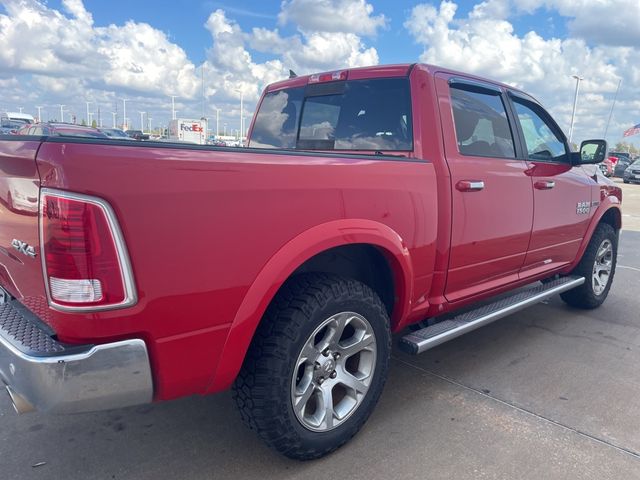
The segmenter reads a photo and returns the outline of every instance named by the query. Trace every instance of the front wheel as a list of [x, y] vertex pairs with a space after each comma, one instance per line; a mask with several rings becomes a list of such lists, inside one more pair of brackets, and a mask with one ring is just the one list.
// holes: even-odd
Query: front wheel
[[572, 273], [581, 276], [585, 277], [585, 283], [580, 286], [561, 294], [561, 298], [570, 305], [578, 308], [591, 309], [599, 307], [607, 297], [614, 277], [617, 258], [618, 236], [613, 227], [608, 224], [602, 223], [597, 226], [580, 262]]
[[318, 458], [340, 447], [358, 432], [376, 405], [387, 376], [391, 346], [389, 320], [384, 306], [377, 295], [367, 286], [357, 281], [325, 274], [305, 274], [293, 279], [279, 293], [262, 320], [234, 386], [234, 396], [244, 422], [272, 447], [289, 457], [302, 460]]

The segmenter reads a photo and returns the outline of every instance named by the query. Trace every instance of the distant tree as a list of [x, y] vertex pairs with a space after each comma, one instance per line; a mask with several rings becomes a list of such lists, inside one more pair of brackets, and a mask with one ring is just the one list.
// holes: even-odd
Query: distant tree
[[83, 118], [81, 121], [81, 125], [83, 126], [87, 126], [86, 120]]
[[92, 125], [90, 125], [94, 128], [97, 128], [97, 123], [95, 119], [93, 120], [92, 121]]
[[633, 144], [624, 142], [618, 142], [615, 146], [615, 150], [613, 151], [628, 152], [634, 154], [640, 153], [640, 149]]

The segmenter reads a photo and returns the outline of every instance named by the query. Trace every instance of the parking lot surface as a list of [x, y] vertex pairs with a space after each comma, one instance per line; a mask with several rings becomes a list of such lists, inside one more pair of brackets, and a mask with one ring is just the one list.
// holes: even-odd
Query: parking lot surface
[[607, 302], [595, 311], [573, 310], [557, 297], [413, 358], [394, 350], [392, 369], [381, 402], [359, 435], [345, 447], [322, 460], [304, 463], [288, 460], [272, 452], [241, 424], [229, 393], [114, 411], [70, 416], [15, 415], [6, 395], [0, 395], [0, 476], [3, 480], [24, 479], [310, 479], [454, 479], [640, 479], [640, 208], [640, 185], [622, 185], [624, 192], [624, 215], [617, 274]]

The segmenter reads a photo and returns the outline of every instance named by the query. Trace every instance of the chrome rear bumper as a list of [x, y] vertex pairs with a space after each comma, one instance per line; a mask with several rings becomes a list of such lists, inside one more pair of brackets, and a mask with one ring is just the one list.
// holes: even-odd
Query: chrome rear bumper
[[52, 338], [52, 331], [32, 313], [16, 301], [0, 304], [0, 381], [6, 385], [15, 409], [19, 413], [37, 410], [55, 413], [71, 413], [111, 409], [151, 402], [153, 394], [153, 387], [150, 364], [145, 343], [139, 339], [126, 340], [108, 344], [79, 346], [63, 344]]

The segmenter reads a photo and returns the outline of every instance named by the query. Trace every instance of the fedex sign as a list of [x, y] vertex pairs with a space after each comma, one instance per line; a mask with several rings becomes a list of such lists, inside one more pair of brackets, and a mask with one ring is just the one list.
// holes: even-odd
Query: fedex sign
[[199, 124], [196, 123], [190, 124], [181, 123], [180, 127], [182, 131], [195, 132], [203, 132], [203, 127]]

